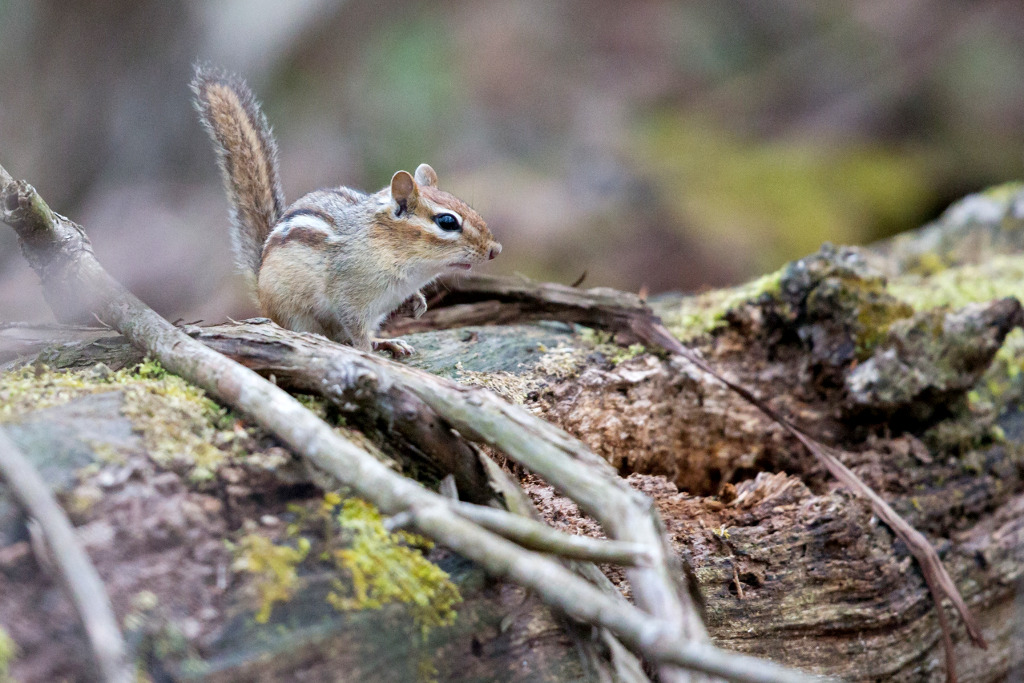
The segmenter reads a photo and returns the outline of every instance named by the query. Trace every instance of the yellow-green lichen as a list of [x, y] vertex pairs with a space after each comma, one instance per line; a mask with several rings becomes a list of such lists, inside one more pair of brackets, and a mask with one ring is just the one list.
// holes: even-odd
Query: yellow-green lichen
[[[32, 366], [0, 374], [0, 422], [12, 420], [26, 413], [63, 404], [86, 395], [118, 390], [124, 393], [122, 413], [131, 420], [133, 427], [141, 436], [145, 447], [153, 459], [163, 465], [182, 464], [190, 468], [191, 479], [209, 479], [228, 453], [217, 446], [228, 449], [240, 434], [230, 413], [208, 398], [202, 390], [167, 372], [157, 362], [145, 361], [134, 367], [113, 371], [100, 364], [87, 370], [53, 371], [43, 366]], [[101, 450], [100, 455], [104, 460], [116, 460], [122, 455], [109, 447]]]
[[983, 378], [982, 386], [991, 397], [1005, 401], [1008, 393], [1015, 387], [1020, 387], [1024, 378], [1024, 330], [1014, 328], [1005, 338], [1003, 344], [997, 352], [992, 363]]
[[384, 527], [379, 512], [370, 504], [358, 499], [348, 499], [343, 504], [336, 518], [351, 540], [349, 547], [333, 552], [336, 564], [347, 572], [352, 580], [349, 586], [338, 580], [328, 599], [338, 610], [376, 609], [390, 603], [403, 603], [408, 607], [415, 622], [425, 637], [431, 628], [453, 624], [456, 617], [454, 606], [462, 601], [458, 589], [445, 572], [425, 558], [417, 547], [429, 547], [430, 543], [423, 538], [404, 532], [391, 533]]
[[13, 683], [13, 679], [10, 676], [10, 666], [13, 661], [18, 655], [18, 646], [4, 628], [0, 627], [0, 683]]
[[725, 325], [725, 316], [731, 310], [746, 303], [754, 301], [765, 295], [774, 296], [778, 293], [781, 280], [785, 269], [781, 269], [739, 286], [719, 289], [698, 294], [685, 298], [676, 310], [665, 311], [662, 317], [667, 329], [681, 341], [685, 343]]
[[226, 418], [226, 412], [206, 397], [203, 391], [172, 375], [168, 375], [156, 382], [142, 382], [128, 387], [122, 412], [131, 420], [135, 429], [141, 434], [148, 453], [157, 463], [167, 466], [180, 463], [190, 467], [190, 478], [194, 480], [210, 479], [229, 453], [217, 447], [228, 447], [239, 436], [231, 427], [232, 420]]
[[999, 255], [990, 257], [982, 266], [972, 264], [947, 268], [925, 274], [916, 273], [893, 278], [889, 286], [890, 293], [919, 310], [926, 310], [941, 306], [958, 308], [970, 303], [989, 301], [1012, 296], [1024, 301], [1024, 255]]
[[[835, 272], [809, 293], [808, 308], [814, 308], [817, 299], [827, 298], [820, 308], [851, 313], [856, 324], [855, 337], [859, 357], [868, 354], [887, 333], [892, 323], [908, 317], [916, 311], [925, 311], [940, 307], [959, 308], [970, 303], [983, 302], [1013, 296], [1024, 302], [1024, 255], [995, 255], [982, 264], [949, 267], [936, 255], [933, 263], [923, 256], [922, 267], [887, 281], [880, 277], [865, 277], [860, 274]], [[787, 267], [740, 286], [716, 290], [685, 298], [676, 309], [662, 311], [662, 318], [671, 332], [684, 343], [724, 325], [726, 314], [731, 310], [765, 296], [776, 297]]]
[[533, 366], [534, 375], [562, 380], [574, 378], [579, 375], [580, 371], [588, 366], [590, 357], [596, 353], [601, 355], [611, 364], [616, 365], [632, 359], [646, 352], [646, 348], [641, 344], [623, 346], [614, 342], [612, 335], [604, 331], [582, 327], [576, 337], [576, 344], [570, 345], [561, 344], [555, 348], [539, 347], [543, 355]]
[[253, 532], [241, 538], [237, 545], [233, 568], [237, 571], [246, 571], [254, 576], [254, 586], [260, 605], [255, 618], [258, 623], [266, 623], [269, 619], [274, 603], [289, 600], [296, 588], [298, 580], [298, 566], [308, 555], [310, 548], [310, 540], [300, 536], [295, 540], [295, 545], [275, 544], [269, 539]]
[[340, 611], [375, 609], [394, 603], [406, 604], [416, 627], [425, 638], [431, 628], [452, 624], [457, 615], [453, 607], [462, 600], [458, 589], [445, 572], [425, 558], [421, 550], [432, 546], [426, 539], [403, 531], [388, 532], [377, 509], [361, 499], [344, 499], [337, 493], [330, 491], [316, 507], [293, 505], [288, 510], [296, 519], [286, 527], [283, 539], [278, 542], [256, 533], [244, 535], [235, 546], [235, 569], [252, 574], [258, 602], [257, 622], [264, 623], [269, 619], [274, 605], [290, 599], [299, 586], [299, 570], [304, 563], [324, 563], [338, 573], [327, 599], [328, 603]]
[[1006, 406], [1024, 400], [1024, 330], [1014, 328], [1006, 337], [984, 374], [967, 396], [967, 412], [955, 420], [948, 420], [945, 429], [934, 428], [929, 433], [930, 440], [936, 443], [951, 444], [954, 449], [961, 452], [987, 444], [1006, 442], [1006, 436], [1003, 430], [995, 421]]
[[867, 358], [886, 337], [895, 322], [905, 320], [914, 314], [914, 309], [905, 302], [891, 295], [886, 288], [884, 281], [880, 280], [852, 280], [844, 283], [848, 296], [847, 303], [855, 309], [856, 323], [854, 334], [857, 355], [862, 360]]
[[50, 371], [46, 366], [28, 366], [0, 374], [0, 422], [6, 422], [19, 417], [26, 413], [60, 405], [87, 394], [108, 391], [123, 378], [123, 374], [93, 373], [91, 371], [57, 372]]
[[607, 332], [590, 328], [583, 328], [579, 334], [579, 338], [590, 352], [598, 352], [605, 356], [610, 363], [617, 365], [645, 353], [646, 349], [643, 344], [635, 343], [625, 347], [614, 342], [613, 335]]
[[539, 346], [538, 350], [543, 354], [533, 367], [534, 372], [538, 375], [549, 377], [561, 380], [575, 377], [586, 364], [586, 357], [590, 351], [581, 347], [559, 344], [555, 349]]
[[1024, 330], [1014, 329], [1008, 333], [985, 373], [966, 395], [965, 408], [954, 417], [940, 422], [929, 429], [924, 436], [927, 443], [936, 450], [940, 449], [963, 456], [977, 449], [1006, 442], [1005, 432], [996, 422], [1007, 405], [1016, 403], [1024, 399]]

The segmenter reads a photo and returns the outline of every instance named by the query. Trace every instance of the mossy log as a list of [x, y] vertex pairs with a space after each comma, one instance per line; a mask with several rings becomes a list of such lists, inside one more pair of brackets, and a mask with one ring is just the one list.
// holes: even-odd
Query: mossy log
[[[0, 420], [59, 490], [126, 626], [127, 636], [152, 676], [180, 680], [283, 680], [340, 677], [353, 680], [611, 680], [609, 644], [593, 641], [514, 586], [488, 581], [474, 566], [439, 548], [426, 555], [449, 573], [462, 598], [454, 622], [434, 625], [425, 635], [407, 600], [339, 612], [327, 597], [352, 583], [328, 556], [353, 540], [343, 529], [316, 536], [326, 502], [317, 474], [298, 468], [279, 444], [143, 360], [122, 340], [102, 330], [7, 327], [0, 332]], [[996, 681], [1024, 667], [1024, 621], [1017, 597], [1024, 568], [1024, 338], [1019, 300], [1024, 299], [1024, 190], [1003, 188], [955, 206], [938, 224], [870, 250], [829, 247], [746, 286], [689, 297], [665, 295], [650, 302], [676, 335], [817, 439], [842, 448], [848, 465], [934, 543], [991, 645], [978, 650], [959, 629], [955, 634], [960, 681]], [[863, 502], [835, 483], [784, 430], [726, 388], [689, 365], [572, 322], [503, 323], [408, 334], [419, 353], [408, 362], [465, 383], [483, 385], [570, 430], [655, 501], [678, 551], [691, 564], [705, 602], [705, 621], [717, 645], [851, 680], [938, 681], [945, 677], [935, 606], [910, 555]], [[85, 643], [53, 581], [37, 569], [30, 543], [13, 507], [0, 497], [0, 624], [20, 650], [9, 664], [16, 681], [79, 677]], [[313, 548], [290, 564], [296, 576], [259, 625], [261, 574], [245, 563], [244, 538], [255, 534], [294, 550], [298, 536], [313, 538]], [[308, 402], [401, 469], [430, 482], [445, 474], [388, 438], [388, 419], [360, 420], [344, 406], [309, 397]], [[545, 519], [565, 530], [590, 534], [597, 526], [537, 477], [515, 471]], [[195, 331], [197, 338], [237, 339], [236, 354], [243, 354], [245, 325]], [[269, 357], [259, 371], [288, 382]]]

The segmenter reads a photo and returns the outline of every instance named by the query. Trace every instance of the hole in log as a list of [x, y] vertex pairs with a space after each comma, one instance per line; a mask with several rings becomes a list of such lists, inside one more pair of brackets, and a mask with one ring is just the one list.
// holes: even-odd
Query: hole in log
[[550, 420], [566, 429], [606, 459], [624, 477], [633, 473], [665, 476], [681, 490], [697, 495], [719, 495], [725, 486], [752, 478], [762, 471], [777, 472], [782, 464], [776, 454], [784, 452], [766, 420], [758, 411], [723, 387], [680, 372], [676, 365], [650, 354], [621, 362], [593, 365], [579, 376], [554, 381], [529, 400]]

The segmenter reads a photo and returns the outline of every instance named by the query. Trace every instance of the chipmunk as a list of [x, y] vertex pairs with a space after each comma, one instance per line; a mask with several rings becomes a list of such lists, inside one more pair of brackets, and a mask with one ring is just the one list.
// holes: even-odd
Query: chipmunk
[[422, 288], [447, 269], [464, 269], [497, 256], [501, 250], [480, 215], [463, 201], [437, 187], [437, 174], [428, 164], [421, 164], [413, 174], [399, 170], [385, 188], [371, 195], [345, 187], [313, 191], [287, 207], [279, 179], [276, 141], [255, 97], [242, 78], [198, 65], [191, 85], [201, 120], [213, 140], [230, 205], [232, 245], [239, 269], [254, 278], [257, 298], [263, 314], [287, 329], [317, 333], [363, 350], [386, 350], [396, 357], [413, 353], [412, 347], [402, 340], [375, 338], [386, 316], [411, 297], [415, 318], [427, 311]]

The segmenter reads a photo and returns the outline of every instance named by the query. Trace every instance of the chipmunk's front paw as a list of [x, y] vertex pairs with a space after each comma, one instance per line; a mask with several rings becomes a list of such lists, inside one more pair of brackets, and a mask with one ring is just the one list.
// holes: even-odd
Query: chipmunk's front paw
[[406, 342], [399, 339], [374, 339], [371, 343], [374, 351], [388, 351], [394, 358], [410, 356], [415, 352], [414, 348]]

